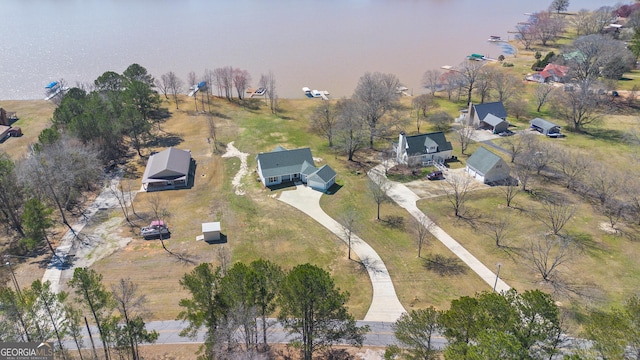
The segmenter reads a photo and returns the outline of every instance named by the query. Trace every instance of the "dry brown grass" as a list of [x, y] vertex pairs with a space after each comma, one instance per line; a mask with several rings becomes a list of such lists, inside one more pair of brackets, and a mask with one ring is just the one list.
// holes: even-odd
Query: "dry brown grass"
[[26, 101], [22, 100], [1, 100], [0, 106], [9, 112], [15, 112], [19, 119], [12, 126], [21, 128], [23, 135], [22, 137], [12, 137], [0, 144], [0, 151], [6, 152], [12, 159], [16, 160], [25, 154], [29, 145], [36, 142], [41, 131], [50, 126], [50, 121], [55, 107], [53, 103], [43, 100], [39, 101], [33, 100]]

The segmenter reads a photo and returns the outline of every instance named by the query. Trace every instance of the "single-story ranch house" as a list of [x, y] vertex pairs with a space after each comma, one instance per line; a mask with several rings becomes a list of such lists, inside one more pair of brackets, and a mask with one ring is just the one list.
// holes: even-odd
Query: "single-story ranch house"
[[506, 121], [507, 113], [505, 108], [502, 102], [492, 102], [490, 103], [475, 104], [470, 103], [468, 111], [468, 121], [466, 123], [479, 129], [487, 129], [492, 130], [493, 133], [499, 133], [507, 130], [510, 122]]
[[480, 147], [468, 158], [465, 169], [467, 173], [475, 179], [486, 184], [494, 183], [508, 179], [510, 175], [510, 169], [507, 163], [499, 156], [483, 147]]
[[418, 164], [423, 165], [435, 163], [442, 163], [452, 157], [452, 145], [446, 138], [443, 132], [435, 132], [410, 136], [406, 136], [404, 132], [400, 132], [398, 143], [394, 145], [396, 153], [396, 161], [400, 164], [411, 165]]
[[328, 164], [316, 169], [310, 148], [303, 148], [291, 150], [278, 146], [273, 151], [264, 153], [259, 153], [256, 158], [257, 162], [257, 170], [260, 180], [265, 187], [277, 185], [288, 182], [294, 182], [299, 181], [318, 191], [326, 191], [335, 183], [336, 173]]
[[531, 128], [547, 136], [554, 137], [560, 136], [560, 126], [557, 125], [549, 121], [545, 120], [541, 118], [536, 118], [532, 120], [531, 119], [530, 124]]
[[169, 189], [186, 188], [188, 185], [191, 161], [191, 154], [189, 150], [182, 150], [174, 148], [169, 148], [150, 156], [142, 179], [143, 188], [148, 192], [152, 191]]

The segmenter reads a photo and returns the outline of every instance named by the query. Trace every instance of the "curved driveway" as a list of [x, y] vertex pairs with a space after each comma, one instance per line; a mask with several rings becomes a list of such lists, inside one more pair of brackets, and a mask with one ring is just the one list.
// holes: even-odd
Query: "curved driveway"
[[[496, 274], [482, 263], [459, 243], [433, 222], [427, 217], [428, 230], [443, 244], [468, 266], [484, 281], [498, 292], [508, 291], [511, 287], [501, 279], [497, 278]], [[386, 194], [395, 201], [400, 206], [405, 209], [415, 218], [419, 220], [426, 215], [417, 207], [416, 203], [420, 198], [403, 184], [389, 181], [390, 187]], [[378, 165], [368, 172], [368, 176], [373, 179], [384, 177], [384, 169], [382, 165]]]
[[[370, 307], [363, 321], [386, 322], [394, 322], [406, 311], [397, 298], [392, 280], [384, 263], [374, 249], [356, 235], [352, 235], [351, 244], [352, 251], [358, 256], [365, 267], [370, 277], [373, 289], [373, 295]], [[298, 209], [314, 219], [344, 241], [348, 241], [343, 233], [342, 226], [336, 221], [327, 215], [321, 208], [319, 203], [322, 193], [302, 185], [298, 185], [295, 191], [283, 191], [278, 199]]]

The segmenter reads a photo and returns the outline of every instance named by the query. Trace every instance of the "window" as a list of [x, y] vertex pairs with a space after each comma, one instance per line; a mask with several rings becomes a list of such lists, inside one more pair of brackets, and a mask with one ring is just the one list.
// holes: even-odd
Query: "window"
[[268, 183], [273, 183], [278, 181], [280, 179], [277, 177], [269, 177], [268, 179]]
[[293, 178], [295, 179], [299, 178], [299, 174], [297, 173], [295, 174], [293, 174]]

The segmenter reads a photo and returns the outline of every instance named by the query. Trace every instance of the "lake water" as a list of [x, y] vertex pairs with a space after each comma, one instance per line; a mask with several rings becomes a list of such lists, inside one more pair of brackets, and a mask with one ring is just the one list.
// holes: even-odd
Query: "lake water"
[[[445, 65], [457, 65], [470, 53], [480, 53], [492, 57], [498, 57], [504, 49], [486, 40], [492, 34], [508, 39], [517, 22], [526, 20], [524, 13], [540, 11], [547, 7], [551, 0], [536, 3], [529, 0], [329, 0], [321, 1], [291, 0], [0, 0], [0, 11], [4, 19], [0, 23], [0, 99], [38, 99], [44, 96], [44, 85], [62, 78], [71, 85], [81, 82], [91, 82], [108, 69], [120, 73], [130, 64], [139, 63], [156, 77], [172, 70], [186, 82], [188, 72], [193, 71], [201, 77], [205, 70], [229, 65], [248, 70], [255, 86], [261, 74], [272, 71], [276, 77], [278, 96], [288, 98], [302, 98], [302, 86], [329, 91], [334, 98], [351, 95], [360, 77], [367, 71], [393, 73], [415, 94], [424, 92], [420, 86], [423, 72]], [[604, 0], [572, 0], [569, 10], [592, 9], [617, 2]]]

